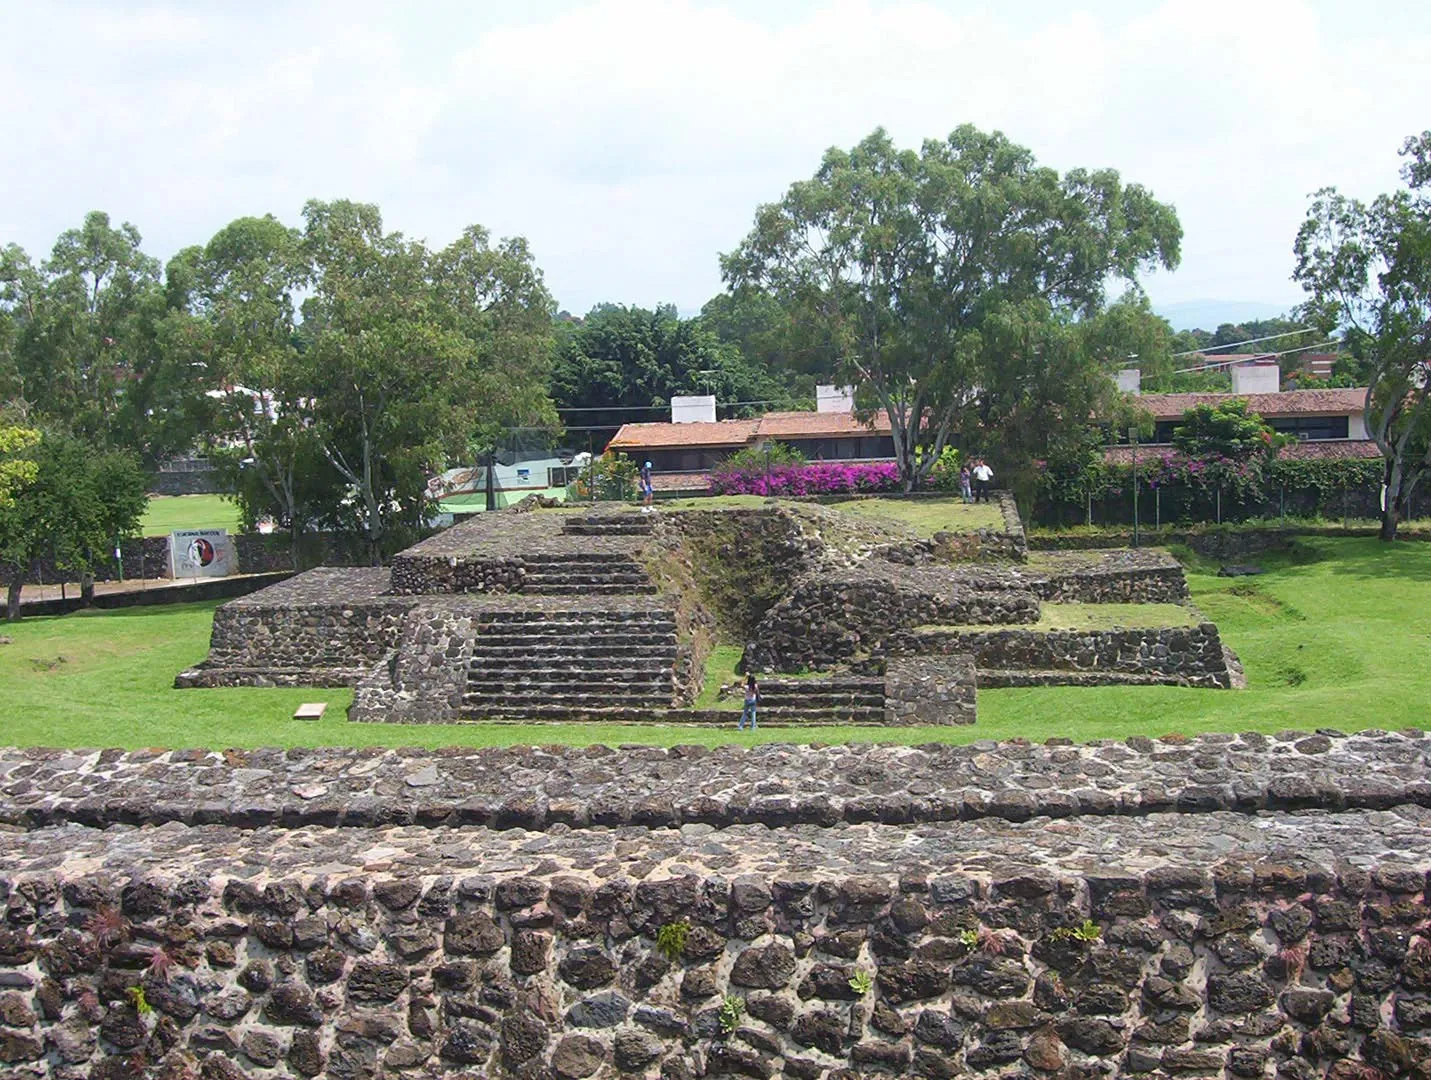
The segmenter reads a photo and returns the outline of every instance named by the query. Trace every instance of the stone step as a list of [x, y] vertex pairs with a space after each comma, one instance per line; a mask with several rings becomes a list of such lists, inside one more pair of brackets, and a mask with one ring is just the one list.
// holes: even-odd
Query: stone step
[[587, 595], [591, 594], [614, 595], [655, 595], [658, 591], [657, 586], [648, 583], [644, 584], [596, 584], [578, 585], [556, 584], [536, 584], [524, 583], [520, 592], [535, 595]]
[[584, 638], [603, 639], [630, 636], [650, 637], [667, 636], [674, 638], [676, 631], [675, 625], [652, 622], [648, 624], [632, 623], [571, 623], [560, 621], [545, 623], [510, 623], [490, 625], [480, 628], [480, 636], [502, 636], [516, 639], [533, 640], [544, 638], [555, 640], [580, 636]]
[[612, 551], [549, 551], [520, 556], [523, 566], [579, 566], [602, 565], [636, 566], [640, 564], [624, 552]]
[[674, 613], [664, 609], [643, 609], [622, 611], [596, 610], [590, 611], [534, 608], [514, 611], [485, 612], [480, 617], [484, 625], [510, 627], [560, 625], [575, 625], [599, 627], [611, 626], [617, 628], [631, 626], [643, 628], [654, 626], [675, 629]]
[[469, 662], [468, 669], [472, 671], [503, 671], [528, 673], [626, 672], [635, 674], [650, 672], [671, 671], [675, 656], [654, 656], [647, 654], [633, 657], [573, 657], [563, 661], [544, 657], [511, 656], [507, 657], [484, 656]]
[[785, 679], [775, 677], [762, 678], [757, 675], [762, 693], [788, 692], [804, 689], [817, 689], [821, 691], [849, 691], [862, 692], [874, 690], [882, 691], [884, 684], [883, 678], [856, 676], [840, 678]]
[[991, 669], [979, 668], [976, 673], [976, 682], [979, 689], [1055, 686], [1154, 685], [1179, 685], [1177, 676], [1142, 672], [1125, 672], [1112, 669], [1075, 670], [1067, 669]]
[[863, 695], [852, 697], [824, 696], [813, 695], [806, 697], [768, 698], [762, 694], [760, 708], [814, 708], [818, 709], [831, 708], [884, 708], [885, 699], [883, 695]]
[[645, 715], [654, 720], [672, 707], [673, 696], [669, 694], [625, 694], [609, 692], [579, 695], [555, 695], [538, 698], [516, 698], [503, 695], [464, 695], [459, 710], [467, 713], [536, 714], [559, 711], [582, 712], [594, 710], [623, 710]]
[[522, 581], [525, 586], [536, 584], [642, 584], [649, 583], [649, 578], [644, 571], [634, 567], [629, 569], [625, 568], [614, 568], [609, 570], [571, 569], [529, 571], [523, 575]]
[[494, 672], [471, 671], [465, 685], [470, 692], [489, 692], [495, 688], [520, 688], [535, 691], [562, 690], [580, 691], [585, 688], [625, 688], [629, 690], [663, 688], [669, 690], [673, 684], [671, 671], [635, 674], [623, 672], [586, 672], [565, 674], [546, 672]]
[[482, 635], [473, 639], [473, 653], [491, 648], [534, 650], [545, 646], [549, 651], [564, 650], [582, 652], [591, 647], [627, 647], [645, 649], [675, 649], [677, 642], [675, 634], [642, 634], [634, 633], [591, 635], [569, 633], [537, 636], [505, 635]]
[[673, 664], [675, 660], [674, 645], [666, 647], [611, 645], [592, 645], [578, 648], [545, 647], [536, 649], [519, 646], [474, 646], [472, 658], [489, 664], [516, 661], [538, 662], [558, 666], [566, 663], [590, 660], [607, 660], [615, 662], [630, 662], [650, 659]]

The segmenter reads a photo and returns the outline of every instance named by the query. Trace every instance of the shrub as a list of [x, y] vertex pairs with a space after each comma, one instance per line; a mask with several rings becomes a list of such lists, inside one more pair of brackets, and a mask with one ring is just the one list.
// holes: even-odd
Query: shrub
[[772, 466], [767, 472], [766, 468], [718, 470], [710, 476], [710, 491], [714, 494], [746, 494], [762, 496], [798, 496], [892, 491], [899, 488], [898, 468], [894, 462], [874, 463], [815, 462], [802, 465]]
[[736, 452], [715, 467], [714, 472], [763, 472], [767, 467], [801, 465], [806, 463], [806, 457], [792, 445], [776, 441], [772, 441], [760, 447], [746, 447]]

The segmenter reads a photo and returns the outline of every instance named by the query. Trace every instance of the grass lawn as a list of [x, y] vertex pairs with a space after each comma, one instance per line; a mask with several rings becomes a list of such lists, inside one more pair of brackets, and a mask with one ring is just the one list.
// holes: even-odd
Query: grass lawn
[[[1176, 732], [1431, 726], [1431, 544], [1382, 545], [1373, 539], [1315, 539], [1301, 542], [1291, 556], [1263, 557], [1268, 573], [1258, 578], [1222, 579], [1203, 571], [1189, 574], [1194, 602], [1219, 628], [1246, 665], [1250, 688], [1245, 691], [1194, 690], [1171, 687], [1043, 688], [987, 691], [979, 695], [980, 722], [970, 728], [762, 728], [755, 734], [700, 727], [604, 725], [352, 725], [343, 718], [350, 691], [246, 689], [171, 690], [174, 673], [204, 658], [213, 604], [184, 605], [31, 619], [0, 629], [14, 640], [0, 647], [0, 743], [89, 746], [417, 745], [630, 742], [710, 744], [737, 741], [890, 741], [908, 743], [1058, 735], [1081, 739]], [[329, 715], [318, 723], [289, 720], [298, 702], [330, 701]], [[734, 666], [734, 651], [709, 665], [716, 686]]]
[[233, 532], [238, 532], [240, 522], [237, 505], [215, 494], [172, 496], [151, 496], [141, 523], [142, 533], [147, 536], [162, 535], [181, 529], [225, 528]]

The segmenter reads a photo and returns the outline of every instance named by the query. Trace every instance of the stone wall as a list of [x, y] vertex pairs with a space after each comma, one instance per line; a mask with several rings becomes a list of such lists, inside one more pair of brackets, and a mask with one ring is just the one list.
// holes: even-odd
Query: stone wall
[[401, 723], [426, 722], [453, 722], [458, 718], [467, 681], [467, 667], [480, 619], [480, 611], [456, 598], [429, 602], [409, 610], [392, 649], [358, 684], [347, 718], [354, 721]]
[[1190, 596], [1182, 566], [1164, 551], [1123, 549], [1095, 553], [1070, 552], [1065, 555], [1044, 555], [1038, 562], [1029, 587], [1042, 600], [1052, 602], [1117, 603], [1181, 603]]
[[[1427, 739], [1375, 731], [1068, 744], [986, 743], [965, 747], [699, 748], [149, 752], [0, 751], [0, 811], [46, 805], [50, 820], [17, 818], [0, 852], [0, 1059], [7, 1077], [308, 1077], [685, 1078], [1048, 1077], [1176, 1076], [1292, 1080], [1424, 1077], [1431, 1072], [1431, 818]], [[637, 786], [668, 782], [686, 800], [715, 780], [733, 812], [723, 824], [597, 818], [591, 783], [614, 785], [639, 812]], [[900, 783], [923, 792], [898, 815], [782, 824], [777, 802], [829, 785], [876, 795]], [[552, 822], [521, 816], [455, 825], [432, 811], [494, 792], [520, 807], [529, 775], [593, 816]], [[300, 803], [331, 800], [354, 816], [341, 826], [247, 816], [270, 789]], [[976, 784], [1001, 810], [961, 821], [926, 816], [932, 790]], [[107, 800], [136, 823], [86, 826], [82, 818]], [[181, 813], [157, 829], [142, 819], [167, 805]]]
[[[153, 579], [166, 579], [170, 577], [169, 536], [133, 538], [121, 542], [121, 560], [124, 580]], [[50, 557], [31, 561], [23, 578], [26, 584], [48, 584], [79, 581], [79, 574], [71, 570], [58, 568]], [[111, 556], [100, 560], [93, 572], [94, 580], [107, 582], [120, 580], [120, 570]], [[0, 584], [9, 584], [12, 570], [0, 564]]]
[[973, 724], [976, 720], [976, 676], [974, 659], [969, 655], [945, 654], [945, 655], [891, 658], [886, 665], [884, 684], [886, 723], [918, 725], [929, 724]]
[[762, 671], [822, 669], [859, 657], [882, 653], [890, 635], [926, 624], [1005, 624], [1034, 622], [1039, 616], [1039, 602], [1032, 592], [991, 581], [989, 588], [963, 584], [938, 567], [903, 567], [873, 559], [851, 571], [822, 575], [797, 583], [792, 593], [769, 611], [746, 650], [746, 665]]
[[1017, 629], [979, 630], [929, 628], [895, 635], [889, 642], [890, 653], [912, 655], [933, 653], [972, 654], [979, 671], [979, 687], [1042, 685], [1164, 684], [1231, 689], [1237, 680], [1214, 623], [1205, 622], [1189, 627], [1033, 631]]
[[175, 686], [275, 685], [312, 686], [354, 685], [393, 648], [413, 601], [383, 596], [388, 572], [381, 568], [353, 569], [318, 568], [224, 605], [215, 611], [208, 658], [198, 667], [178, 675]]

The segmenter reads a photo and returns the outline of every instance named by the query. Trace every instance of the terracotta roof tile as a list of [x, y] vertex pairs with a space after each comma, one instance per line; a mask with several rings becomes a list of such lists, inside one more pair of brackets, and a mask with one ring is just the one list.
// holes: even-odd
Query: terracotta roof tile
[[624, 425], [607, 446], [616, 449], [639, 449], [669, 447], [738, 447], [746, 445], [754, 438], [758, 421], [749, 419], [690, 423], [637, 423]]
[[891, 427], [887, 416], [882, 409], [866, 424], [858, 420], [852, 412], [778, 412], [766, 414], [759, 420], [758, 435], [763, 438], [788, 438], [842, 436], [876, 436], [890, 433]]
[[1138, 405], [1146, 409], [1158, 420], [1180, 419], [1188, 409], [1205, 404], [1215, 405], [1230, 399], [1242, 397], [1248, 401], [1249, 409], [1265, 418], [1317, 414], [1351, 415], [1362, 411], [1365, 401], [1365, 388], [1292, 390], [1278, 393], [1243, 395], [1220, 393], [1142, 394], [1135, 399]]

